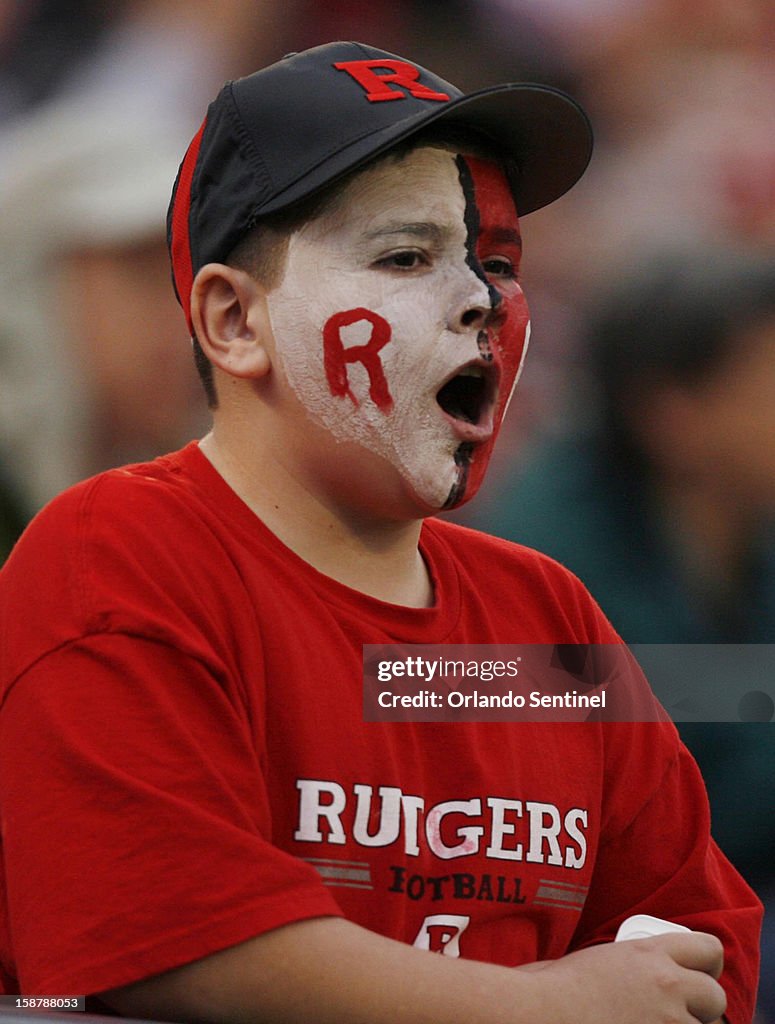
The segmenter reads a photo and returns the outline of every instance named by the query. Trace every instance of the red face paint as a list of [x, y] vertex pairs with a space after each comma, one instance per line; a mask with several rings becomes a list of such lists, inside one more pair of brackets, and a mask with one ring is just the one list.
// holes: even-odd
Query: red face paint
[[[323, 329], [324, 351], [324, 367], [331, 395], [340, 397], [347, 395], [357, 408], [360, 403], [350, 389], [347, 373], [347, 363], [361, 363], [367, 371], [369, 380], [369, 396], [382, 413], [387, 413], [393, 408], [393, 401], [386, 379], [379, 352], [391, 340], [391, 329], [389, 323], [380, 315], [362, 307], [336, 313], [327, 320]], [[367, 343], [345, 347], [341, 337], [341, 328], [360, 321], [366, 321], [372, 326], [372, 333]]]
[[[489, 324], [479, 333], [478, 346], [482, 358], [494, 365], [500, 378], [494, 418], [495, 429], [492, 436], [484, 445], [460, 447], [458, 462], [458, 483], [446, 507], [454, 507], [472, 498], [481, 485], [522, 361], [528, 335], [529, 313], [524, 294], [517, 281], [521, 252], [518, 216], [506, 175], [499, 165], [490, 160], [461, 155], [457, 160], [466, 203], [467, 245], [471, 269], [488, 285], [493, 312]], [[503, 273], [510, 264], [515, 276]]]

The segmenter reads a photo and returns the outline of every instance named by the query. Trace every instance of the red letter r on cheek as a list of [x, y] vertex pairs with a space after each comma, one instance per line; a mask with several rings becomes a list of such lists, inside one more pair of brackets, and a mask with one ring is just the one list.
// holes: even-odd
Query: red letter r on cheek
[[[381, 316], [363, 307], [337, 313], [330, 317], [323, 329], [324, 353], [324, 367], [331, 394], [340, 397], [347, 395], [357, 408], [359, 403], [349, 386], [346, 364], [360, 362], [366, 369], [369, 379], [369, 394], [372, 400], [383, 413], [389, 412], [393, 405], [380, 357], [378, 352], [391, 340], [391, 329], [389, 323]], [[364, 320], [372, 325], [371, 336], [366, 344], [345, 347], [341, 338], [341, 328]]]

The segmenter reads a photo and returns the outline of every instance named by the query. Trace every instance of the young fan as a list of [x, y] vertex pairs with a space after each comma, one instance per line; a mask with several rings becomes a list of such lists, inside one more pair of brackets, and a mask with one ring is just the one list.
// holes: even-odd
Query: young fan
[[[528, 347], [529, 316], [519, 280], [519, 217], [555, 200], [582, 175], [592, 148], [587, 120], [572, 100], [544, 86], [503, 85], [468, 96], [414, 63], [358, 43], [335, 43], [297, 54], [222, 89], [182, 163], [169, 215], [173, 274], [213, 413], [213, 429], [203, 440], [155, 462], [108, 472], [63, 494], [38, 517], [7, 563], [2, 579], [0, 979], [7, 992], [85, 992], [127, 1015], [181, 1021], [412, 1024], [422, 1022], [577, 1024], [750, 1020], [756, 982], [759, 902], [710, 839], [707, 804], [698, 771], [669, 723], [363, 722], [362, 644], [612, 643], [618, 638], [580, 582], [539, 553], [432, 518], [474, 497]], [[692, 931], [612, 943], [620, 922], [637, 912], [671, 919]]]

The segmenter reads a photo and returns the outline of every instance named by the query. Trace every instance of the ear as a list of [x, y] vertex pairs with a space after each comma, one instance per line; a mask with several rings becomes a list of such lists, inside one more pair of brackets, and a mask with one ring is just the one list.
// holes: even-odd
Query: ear
[[271, 329], [263, 286], [246, 272], [223, 264], [211, 263], [201, 268], [194, 279], [191, 297], [191, 312], [194, 331], [203, 351], [212, 364], [233, 377], [246, 378], [260, 378], [269, 373], [271, 366], [269, 341]]

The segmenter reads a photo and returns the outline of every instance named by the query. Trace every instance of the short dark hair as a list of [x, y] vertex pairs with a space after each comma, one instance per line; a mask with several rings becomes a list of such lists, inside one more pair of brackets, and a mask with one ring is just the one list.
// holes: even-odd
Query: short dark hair
[[[246, 271], [268, 289], [278, 283], [283, 269], [290, 235], [320, 215], [341, 194], [348, 184], [362, 173], [380, 163], [401, 160], [417, 148], [436, 145], [452, 149], [464, 150], [478, 156], [499, 160], [503, 163], [508, 175], [515, 173], [515, 169], [496, 144], [480, 132], [458, 127], [432, 126], [404, 140], [374, 160], [337, 180], [303, 201], [262, 219], [244, 235], [226, 259], [227, 265]], [[192, 340], [195, 365], [206, 394], [209, 409], [217, 409], [218, 399], [213, 367], [204, 352], [197, 338], [193, 336]]]
[[[226, 264], [248, 273], [268, 289], [278, 283], [284, 267], [285, 254], [290, 235], [312, 219], [327, 199], [323, 193], [264, 219], [240, 240], [227, 258]], [[205, 354], [195, 334], [192, 339], [194, 362], [205, 392], [209, 409], [217, 409], [218, 399], [213, 366]]]

